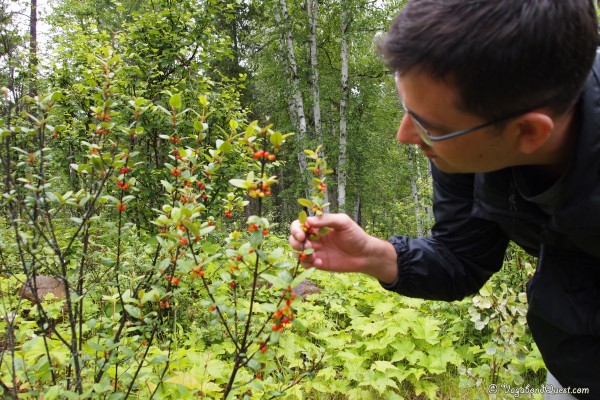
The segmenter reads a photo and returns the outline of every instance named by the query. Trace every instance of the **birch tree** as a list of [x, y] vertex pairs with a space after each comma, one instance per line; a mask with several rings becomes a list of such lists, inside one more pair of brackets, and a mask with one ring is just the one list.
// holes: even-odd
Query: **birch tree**
[[414, 165], [416, 164], [415, 159], [415, 150], [414, 146], [410, 145], [408, 147], [408, 158], [410, 170], [414, 173], [410, 173], [410, 179], [411, 191], [413, 203], [415, 218], [417, 230], [417, 235], [420, 237], [424, 236], [424, 232], [422, 220], [421, 215], [421, 210], [419, 194], [417, 183], [418, 173], [418, 168]]
[[[275, 13], [276, 23], [284, 29], [280, 38], [287, 62], [287, 75], [291, 85], [291, 96], [293, 99], [293, 108], [292, 113], [295, 114], [298, 124], [297, 140], [301, 149], [304, 145], [307, 132], [307, 126], [302, 93], [300, 87], [298, 71], [298, 67], [295, 54], [293, 37], [291, 24], [289, 22], [289, 15], [286, 0], [279, 0], [279, 8]], [[297, 157], [302, 176], [304, 176], [307, 169], [307, 162], [306, 157], [303, 151], [299, 151]]]
[[34, 97], [37, 93], [37, 84], [36, 82], [37, 78], [38, 56], [38, 43], [37, 36], [38, 14], [37, 0], [31, 0], [30, 8], [29, 39], [29, 68], [31, 76], [31, 81], [29, 91], [30, 96]]
[[[307, 0], [307, 12], [309, 21], [310, 33], [309, 39], [310, 45], [310, 83], [312, 99], [313, 109], [314, 129], [317, 140], [320, 146], [324, 144], [323, 139], [321, 119], [321, 106], [319, 84], [319, 69], [317, 43], [317, 38], [319, 15], [319, 0]], [[325, 203], [329, 203], [328, 189], [324, 191], [324, 199]], [[323, 150], [320, 150], [320, 156], [324, 157]], [[329, 207], [325, 207], [325, 211], [329, 213]]]
[[339, 111], [339, 146], [338, 169], [338, 204], [339, 210], [343, 212], [346, 206], [346, 191], [347, 169], [346, 165], [347, 159], [347, 117], [346, 113], [349, 95], [348, 76], [348, 29], [349, 25], [347, 8], [344, 7], [341, 16], [341, 43], [340, 47], [341, 67], [341, 91]]

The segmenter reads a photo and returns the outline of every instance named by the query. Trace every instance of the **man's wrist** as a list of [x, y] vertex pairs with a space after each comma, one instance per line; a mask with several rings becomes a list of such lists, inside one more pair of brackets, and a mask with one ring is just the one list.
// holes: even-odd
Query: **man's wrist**
[[374, 249], [368, 253], [370, 254], [367, 268], [364, 272], [380, 281], [383, 285], [390, 285], [396, 282], [398, 278], [397, 253], [393, 245], [387, 241], [379, 239], [373, 238], [374, 242]]

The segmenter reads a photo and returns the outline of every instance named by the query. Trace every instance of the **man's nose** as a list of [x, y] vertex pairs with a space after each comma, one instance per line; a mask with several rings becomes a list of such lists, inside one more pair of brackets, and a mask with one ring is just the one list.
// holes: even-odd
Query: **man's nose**
[[397, 133], [397, 139], [400, 143], [405, 144], [412, 144], [423, 145], [424, 143], [417, 132], [413, 121], [410, 115], [406, 114], [402, 119], [399, 127]]

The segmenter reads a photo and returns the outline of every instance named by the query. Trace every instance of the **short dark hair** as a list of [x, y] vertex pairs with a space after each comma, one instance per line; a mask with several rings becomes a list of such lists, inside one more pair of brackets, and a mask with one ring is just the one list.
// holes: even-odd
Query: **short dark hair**
[[490, 119], [533, 106], [552, 98], [552, 110], [557, 113], [566, 112], [578, 98], [586, 81], [595, 57], [598, 40], [598, 23], [592, 0], [410, 0], [393, 22], [388, 34], [377, 43], [389, 68], [401, 75], [409, 71], [421, 71], [436, 79], [451, 83], [458, 91], [461, 110]]

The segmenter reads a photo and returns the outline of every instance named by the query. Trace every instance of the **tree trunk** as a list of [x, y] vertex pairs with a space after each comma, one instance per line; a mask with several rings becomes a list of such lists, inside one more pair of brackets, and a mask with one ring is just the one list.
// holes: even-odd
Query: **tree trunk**
[[31, 0], [30, 15], [30, 39], [29, 68], [29, 72], [31, 75], [31, 80], [29, 90], [29, 96], [34, 97], [37, 93], [37, 82], [36, 84], [37, 76], [38, 59], [37, 50], [37, 0]]
[[344, 212], [346, 203], [347, 157], [347, 117], [346, 113], [349, 94], [348, 79], [348, 43], [347, 39], [348, 23], [348, 14], [346, 9], [343, 9], [341, 16], [342, 23], [341, 27], [342, 31], [341, 44], [341, 88], [339, 134], [339, 152], [337, 173], [338, 181], [338, 206], [340, 212]]
[[[422, 229], [424, 235], [430, 235], [430, 229], [426, 227], [429, 226], [429, 221], [433, 220], [433, 215], [432, 208], [426, 204], [420, 196], [421, 217], [421, 221]], [[419, 153], [415, 153], [415, 159], [414, 161], [416, 166], [417, 172], [418, 181], [417, 190], [425, 184], [426, 180], [421, 172], [421, 168], [419, 160], [417, 158]], [[429, 166], [429, 162], [426, 164]]]
[[414, 146], [409, 146], [409, 167], [411, 172], [410, 176], [411, 190], [413, 199], [415, 218], [417, 229], [417, 236], [420, 237], [424, 236], [424, 234], [421, 217], [420, 201], [418, 191], [417, 180], [415, 176], [415, 172], [416, 170], [415, 166], [414, 153]]
[[300, 88], [297, 64], [295, 55], [292, 28], [289, 22], [289, 13], [288, 15], [286, 0], [279, 0], [281, 14], [275, 12], [276, 22], [283, 26], [284, 32], [282, 37], [283, 47], [285, 51], [285, 56], [287, 60], [288, 74], [291, 83], [293, 103], [298, 124], [298, 131], [296, 136], [299, 144], [300, 150], [297, 156], [302, 176], [306, 176], [305, 172], [307, 169], [307, 162], [305, 154], [302, 149], [305, 145], [305, 141], [307, 129], [306, 120], [302, 95]]
[[358, 225], [362, 227], [362, 216], [361, 201], [360, 197], [357, 197], [354, 207], [354, 220]]
[[[324, 145], [323, 140], [321, 118], [320, 92], [319, 89], [319, 78], [317, 46], [317, 33], [319, 10], [319, 4], [318, 0], [307, 0], [307, 11], [309, 20], [310, 32], [310, 59], [311, 73], [310, 84], [313, 101], [313, 109], [314, 127], [317, 140], [320, 145]], [[324, 199], [325, 203], [329, 203], [328, 190], [324, 190]], [[324, 151], [322, 146], [319, 156], [324, 157]], [[329, 211], [329, 205], [323, 209], [327, 214]]]

